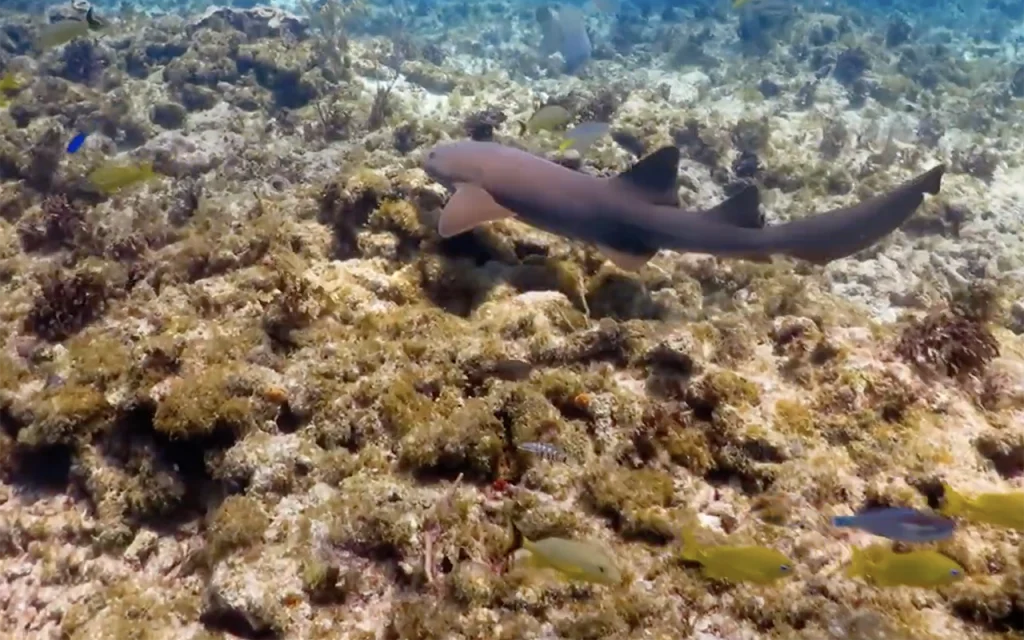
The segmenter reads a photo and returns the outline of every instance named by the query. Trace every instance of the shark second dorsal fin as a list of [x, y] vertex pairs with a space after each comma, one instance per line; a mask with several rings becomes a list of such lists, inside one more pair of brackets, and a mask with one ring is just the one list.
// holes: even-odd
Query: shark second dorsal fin
[[678, 205], [678, 197], [676, 185], [680, 155], [679, 149], [674, 146], [665, 146], [644, 157], [629, 169], [613, 179], [629, 185], [645, 199], [653, 204], [670, 205], [674, 206]]
[[745, 228], [758, 229], [765, 227], [765, 220], [759, 209], [759, 192], [756, 185], [750, 184], [734, 195], [712, 208], [705, 211], [703, 216], [712, 220], [726, 225]]

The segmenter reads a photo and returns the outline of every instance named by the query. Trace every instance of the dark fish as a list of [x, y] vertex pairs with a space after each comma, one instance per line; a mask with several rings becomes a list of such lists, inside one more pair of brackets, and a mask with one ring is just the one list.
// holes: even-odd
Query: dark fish
[[887, 236], [913, 214], [926, 193], [938, 194], [945, 168], [942, 164], [890, 191], [850, 207], [841, 208], [766, 228], [759, 207], [759, 191], [751, 184], [713, 208], [697, 214], [679, 209], [676, 183], [680, 153], [676, 146], [661, 147], [618, 176], [606, 178], [575, 171], [530, 153], [491, 142], [463, 141], [438, 145], [429, 152], [423, 167], [431, 177], [456, 190], [441, 213], [438, 230], [442, 238], [457, 235], [484, 223], [513, 216], [537, 228], [594, 244], [612, 261], [623, 269], [639, 270], [660, 248], [756, 260], [783, 254], [819, 264], [850, 256]]
[[530, 375], [533, 369], [533, 364], [527, 361], [512, 359], [505, 359], [494, 362], [490, 369], [489, 373], [495, 377], [508, 381], [519, 381], [527, 379]]
[[839, 527], [858, 528], [882, 537], [905, 542], [931, 542], [948, 538], [952, 535], [955, 525], [953, 520], [912, 509], [899, 507], [868, 510], [852, 516], [840, 516], [832, 518], [832, 525]]
[[640, 158], [646, 152], [646, 144], [639, 137], [624, 130], [612, 130], [611, 135], [612, 139], [621, 147], [635, 156]]
[[88, 134], [84, 132], [78, 132], [70, 141], [67, 147], [67, 151], [70, 155], [76, 153], [82, 146], [86, 140]]
[[533, 369], [533, 364], [526, 361], [514, 359], [502, 359], [490, 362], [479, 362], [468, 365], [466, 369], [466, 377], [471, 384], [479, 385], [491, 378], [495, 378], [507, 381], [519, 381], [528, 379]]

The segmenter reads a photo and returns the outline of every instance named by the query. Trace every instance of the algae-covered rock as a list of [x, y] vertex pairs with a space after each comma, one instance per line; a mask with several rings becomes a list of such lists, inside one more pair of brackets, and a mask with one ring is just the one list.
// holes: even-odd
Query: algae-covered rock
[[262, 548], [260, 553], [246, 554], [218, 564], [212, 571], [202, 596], [200, 618], [208, 627], [235, 630], [242, 634], [278, 636], [285, 633], [295, 612], [294, 603], [304, 601], [302, 586], [298, 573], [298, 565], [294, 560], [282, 556], [277, 548]]
[[[532, 49], [536, 18], [518, 5], [421, 3], [413, 10], [334, 0], [298, 3], [295, 16], [279, 9], [212, 8], [201, 15], [95, 16], [117, 24], [45, 52], [33, 47], [43, 23], [8, 15], [0, 44], [0, 285], [0, 627], [9, 637], [133, 640], [225, 638], [670, 638], [682, 640], [993, 640], [1021, 632], [1021, 557], [1017, 532], [968, 523], [936, 548], [965, 567], [969, 579], [949, 589], [886, 589], [849, 577], [844, 570], [863, 533], [829, 526], [829, 518], [877, 506], [939, 507], [943, 483], [971, 495], [1020, 489], [1023, 346], [1019, 329], [1021, 139], [1006, 30], [1020, 17], [1002, 2], [964, 4], [952, 32], [943, 7], [901, 18], [844, 4], [751, 0], [732, 11], [698, 2], [638, 21], [630, 8], [585, 16], [594, 58], [570, 79]], [[640, 270], [621, 270], [598, 248], [509, 217], [442, 239], [437, 220], [453, 194], [422, 169], [433, 144], [466, 137], [529, 150], [579, 172], [610, 178], [665, 144], [682, 149], [675, 189], [684, 214], [697, 216], [753, 183], [768, 228], [872, 197], [945, 161], [942, 190], [884, 242], [831, 264], [659, 251]], [[709, 580], [675, 556], [685, 530], [708, 544], [767, 545], [795, 560], [791, 577], [769, 588]], [[597, 540], [609, 548], [627, 579], [617, 587], [585, 584], [515, 561], [515, 527], [526, 536]], [[607, 122], [613, 134], [580, 151], [559, 152], [565, 134], [519, 126], [546, 103], [564, 106], [575, 123]], [[159, 177], [104, 195], [89, 187], [89, 174], [112, 157], [152, 167]], [[488, 146], [468, 164], [490, 177]], [[50, 22], [83, 17], [69, 6], [52, 11]], [[73, 154], [66, 145], [79, 129], [89, 137]]]

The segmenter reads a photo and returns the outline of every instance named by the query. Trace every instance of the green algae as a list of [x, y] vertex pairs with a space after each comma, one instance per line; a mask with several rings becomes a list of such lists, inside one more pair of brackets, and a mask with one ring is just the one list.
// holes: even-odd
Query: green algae
[[[107, 530], [128, 539], [124, 524], [154, 514], [177, 514], [197, 486], [216, 494], [245, 484], [264, 457], [245, 448], [301, 439], [303, 463], [274, 472], [271, 494], [229, 498], [209, 522], [206, 544], [245, 563], [275, 543], [292, 547], [307, 601], [313, 636], [329, 635], [327, 622], [361, 587], [348, 568], [309, 556], [310, 535], [263, 542], [270, 510], [280, 498], [302, 501], [318, 490], [335, 497], [311, 516], [330, 525], [329, 543], [367, 555], [367, 572], [382, 571], [401, 584], [388, 631], [394, 637], [528, 638], [550, 629], [570, 638], [689, 636], [688, 620], [709, 616], [769, 637], [823, 639], [839, 627], [856, 637], [875, 638], [830, 604], [853, 597], [874, 615], [871, 634], [896, 639], [895, 620], [908, 627], [905, 637], [932, 638], [922, 614], [896, 595], [845, 591], [851, 585], [829, 582], [822, 593], [720, 591], [689, 573], [660, 565], [658, 547], [687, 515], [676, 492], [721, 487], [719, 511], [757, 514], [765, 520], [805, 522], [823, 508], [869, 501], [919, 503], [907, 487], [860, 483], [874, 477], [920, 476], [962, 464], [941, 442], [927, 444], [928, 430], [947, 422], [925, 389], [859, 364], [866, 356], [887, 366], [883, 330], [874, 331], [872, 348], [845, 347], [831, 330], [863, 322], [817, 289], [816, 274], [788, 263], [766, 267], [713, 261], [664, 281], [651, 273], [625, 274], [558, 240], [536, 246], [502, 224], [479, 230], [474, 258], [451, 263], [451, 245], [434, 238], [411, 177], [367, 168], [392, 162], [386, 128], [360, 141], [345, 164], [358, 168], [338, 180], [338, 204], [319, 222], [292, 220], [312, 215], [313, 199], [281, 206], [262, 198], [259, 216], [207, 207], [137, 266], [138, 291], [122, 291], [116, 277], [95, 317], [69, 315], [64, 347], [41, 372], [0, 354], [0, 455], [13, 461], [30, 449], [68, 447], [80, 482]], [[537, 587], [491, 570], [507, 549], [509, 518], [534, 534], [585, 535], [610, 522], [610, 544], [644, 573], [644, 588], [614, 594], [560, 585]], [[1019, 562], [993, 553], [1001, 538], [969, 538], [984, 552], [957, 549], [974, 571], [992, 573], [963, 593], [936, 596], [975, 633], [1010, 633], [1019, 614]], [[288, 78], [305, 91], [322, 91], [324, 76], [277, 45], [263, 49], [236, 33], [219, 41], [223, 68], [205, 70], [225, 85], [238, 76], [230, 56], [259, 67], [257, 85]], [[109, 594], [112, 615], [121, 621], [96, 634], [82, 625], [100, 610], [65, 614], [68, 637], [153, 637], [161, 627], [196, 621], [197, 613], [183, 606], [180, 619], [131, 594]], [[1020, 444], [1012, 431], [1012, 408], [992, 395], [989, 428], [974, 442], [980, 461], [1009, 476]], [[477, 348], [488, 359], [525, 356], [538, 368], [528, 380], [471, 383], [463, 353]], [[818, 205], [842, 171], [807, 169], [784, 153], [771, 161], [776, 173], [792, 172], [803, 185], [797, 202]], [[678, 318], [705, 319], [688, 327], [700, 348], [652, 359], [652, 347]], [[566, 297], [525, 320], [500, 306], [521, 291], [559, 291]], [[513, 454], [515, 445], [530, 441], [554, 442], [571, 453], [571, 464], [556, 465]], [[310, 272], [351, 258], [357, 265], [326, 298]], [[762, 534], [780, 545], [818, 545], [829, 563], [841, 554], [835, 541], [817, 530], [811, 543], [798, 534]], [[205, 71], [191, 53], [168, 66], [175, 92]], [[451, 83], [458, 75], [411, 60], [413, 76]], [[824, 452], [811, 461], [790, 456], [784, 444], [793, 438]], [[441, 514], [437, 479], [465, 478]], [[670, 368], [667, 399], [642, 385]], [[722, 122], [700, 133], [728, 155]], [[787, 473], [805, 480], [790, 503], [782, 500]], [[430, 582], [423, 567], [428, 534], [438, 560]], [[782, 141], [754, 131], [749, 147], [778, 147]], [[63, 386], [39, 391], [49, 371], [67, 377]], [[52, 572], [55, 556], [38, 545], [31, 551]], [[15, 320], [35, 303], [39, 319], [49, 307], [25, 297]], [[452, 126], [424, 118], [430, 137]], [[901, 75], [886, 69], [877, 75], [890, 88]], [[722, 527], [746, 526], [741, 516], [722, 516]], [[265, 153], [245, 157], [250, 166], [272, 162]], [[940, 605], [925, 597], [927, 615], [943, 615]], [[515, 484], [505, 493], [489, 483], [500, 477]], [[675, 608], [686, 610], [687, 620], [664, 620]], [[373, 633], [348, 629], [331, 633], [357, 638]], [[962, 386], [940, 389], [959, 400]], [[865, 193], [885, 185], [881, 172]], [[666, 133], [644, 125], [654, 141]], [[482, 98], [492, 83], [477, 79]], [[893, 462], [905, 450], [915, 461]]]
[[156, 430], [173, 438], [186, 438], [208, 435], [220, 428], [227, 429], [239, 435], [243, 434], [255, 424], [252, 398], [247, 392], [245, 380], [236, 369], [225, 367], [213, 367], [193, 377], [182, 378], [171, 385], [166, 396], [158, 402], [153, 424]]
[[597, 468], [589, 471], [584, 480], [585, 495], [587, 500], [600, 513], [610, 518], [614, 527], [627, 537], [664, 542], [674, 539], [680, 514], [678, 509], [669, 509], [675, 506], [673, 478], [664, 472], [650, 469], [627, 470], [623, 469]]
[[489, 403], [483, 400], [469, 402], [451, 415], [417, 423], [399, 443], [401, 465], [423, 473], [445, 473], [453, 476], [461, 471], [474, 478], [496, 479], [500, 455], [504, 449], [504, 427]]
[[82, 440], [86, 440], [94, 433], [108, 426], [113, 414], [113, 409], [103, 394], [90, 386], [70, 384], [42, 391], [29, 408], [33, 418], [29, 426], [18, 432], [17, 438], [20, 445], [33, 449], [56, 445], [72, 445]]
[[116, 584], [105, 588], [87, 598], [82, 603], [73, 605], [61, 621], [60, 630], [63, 637], [76, 640], [83, 640], [101, 635], [112, 640], [153, 640], [164, 636], [162, 627], [175, 620], [194, 619], [198, 614], [199, 602], [196, 596], [187, 592], [175, 595], [169, 599], [156, 593], [143, 590], [129, 584]]
[[270, 519], [259, 502], [246, 496], [228, 496], [212, 516], [205, 538], [205, 553], [208, 561], [212, 566], [230, 554], [250, 548], [260, 543], [270, 523]]
[[780, 399], [775, 404], [774, 409], [775, 417], [774, 426], [780, 433], [791, 433], [805, 437], [811, 437], [818, 431], [814, 415], [808, 406], [798, 400]]

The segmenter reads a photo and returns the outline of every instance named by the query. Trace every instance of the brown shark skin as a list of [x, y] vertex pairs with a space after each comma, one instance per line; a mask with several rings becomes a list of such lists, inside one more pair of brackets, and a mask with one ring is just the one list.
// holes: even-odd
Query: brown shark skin
[[[625, 254], [641, 256], [663, 249], [749, 259], [767, 258], [773, 255], [786, 255], [821, 264], [849, 256], [881, 240], [908, 219], [923, 200], [923, 193], [937, 193], [945, 167], [941, 165], [889, 192], [855, 205], [766, 228], [729, 224], [727, 220], [746, 219], [757, 212], [739, 211], [739, 215], [706, 215], [656, 203], [663, 194], [647, 193], [618, 178], [600, 178], [572, 170], [522, 150], [491, 142], [462, 141], [438, 145], [428, 153], [423, 166], [431, 177], [449, 186], [465, 183], [484, 189], [496, 202], [526, 223], [556, 234], [608, 247]], [[737, 206], [757, 208], [756, 190]]]
[[[769, 236], [784, 236], [776, 239], [790, 245], [788, 255], [817, 264], [826, 264], [834, 260], [852, 255], [873, 245], [901, 226], [914, 212], [922, 202], [924, 193], [934, 195], [939, 192], [946, 167], [940, 164], [886, 193], [871, 198], [849, 207], [840, 208], [764, 229], [764, 233]], [[814, 246], [823, 239], [827, 239], [824, 244]]]

